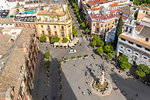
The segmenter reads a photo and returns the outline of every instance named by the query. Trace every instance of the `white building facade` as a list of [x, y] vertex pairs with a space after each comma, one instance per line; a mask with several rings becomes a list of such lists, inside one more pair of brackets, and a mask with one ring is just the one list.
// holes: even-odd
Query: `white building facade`
[[132, 64], [138, 64], [136, 65], [144, 64], [149, 66], [150, 69], [150, 27], [145, 26], [141, 25], [140, 25], [136, 27], [133, 20], [127, 20], [127, 21], [124, 25], [123, 33], [118, 37], [117, 52], [117, 56], [119, 56], [123, 54], [127, 56], [128, 56], [128, 61]]

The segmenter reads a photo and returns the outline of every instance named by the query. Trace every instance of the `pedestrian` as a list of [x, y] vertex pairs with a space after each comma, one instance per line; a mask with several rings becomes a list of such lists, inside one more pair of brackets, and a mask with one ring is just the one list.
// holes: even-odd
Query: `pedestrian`
[[114, 80], [114, 83], [116, 83], [116, 80]]
[[81, 89], [79, 85], [78, 87], [80, 89]]
[[138, 96], [138, 93], [135, 95]]
[[55, 97], [53, 97], [53, 100], [55, 100]]

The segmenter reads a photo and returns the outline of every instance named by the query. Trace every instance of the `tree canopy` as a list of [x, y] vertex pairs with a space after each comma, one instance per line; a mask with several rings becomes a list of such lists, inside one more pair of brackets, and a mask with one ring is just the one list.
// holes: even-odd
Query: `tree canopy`
[[118, 58], [120, 62], [124, 62], [122, 61], [128, 62], [128, 57], [127, 56], [123, 54], [124, 55], [119, 56], [119, 58]]
[[131, 64], [129, 62], [123, 61], [120, 66], [121, 66], [122, 69], [127, 70], [125, 69], [130, 69], [131, 68]]
[[106, 44], [104, 47], [104, 52], [108, 53], [112, 53], [114, 49], [113, 48], [110, 44]]
[[72, 28], [73, 36], [76, 36], [78, 33], [75, 27], [75, 26], [74, 24]]
[[81, 25], [84, 29], [86, 27], [85, 22], [82, 22]]
[[103, 54], [103, 48], [102, 47], [98, 47], [96, 52], [100, 55]]
[[145, 5], [150, 4], [150, 0], [135, 0], [132, 2], [136, 5], [140, 5], [145, 4]]
[[150, 74], [150, 69], [147, 65], [143, 64], [140, 64], [138, 67], [137, 71], [136, 69], [136, 74], [140, 77], [145, 77], [147, 75], [145, 74]]
[[97, 46], [101, 47], [104, 46], [104, 43], [101, 39], [97, 41]]
[[112, 58], [112, 53], [107, 53], [106, 55], [106, 59], [108, 59], [108, 60]]
[[92, 46], [97, 46], [97, 43], [95, 39], [93, 42], [92, 40]]
[[87, 34], [91, 31], [87, 28], [85, 30], [86, 35]]

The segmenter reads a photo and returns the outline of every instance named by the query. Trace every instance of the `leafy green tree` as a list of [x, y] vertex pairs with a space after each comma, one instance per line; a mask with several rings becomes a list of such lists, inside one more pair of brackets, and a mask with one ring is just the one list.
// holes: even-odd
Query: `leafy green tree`
[[100, 41], [100, 38], [96, 35], [94, 35], [93, 38], [93, 40], [98, 41]]
[[75, 25], [73, 25], [72, 28], [73, 36], [76, 36], [78, 33], [75, 27]]
[[111, 53], [107, 53], [109, 54], [106, 54], [106, 59], [108, 59], [108, 60], [112, 58], [112, 54]]
[[122, 69], [127, 70], [125, 69], [130, 69], [131, 67], [130, 63], [125, 61], [123, 61], [120, 66], [121, 66]]
[[47, 60], [50, 56], [50, 52], [46, 52], [44, 55], [46, 59], [47, 57]]
[[86, 27], [85, 22], [82, 22], [81, 24], [82, 28], [85, 28]]
[[112, 55], [116, 56], [114, 55], [116, 55], [116, 51], [114, 49], [112, 52]]
[[123, 27], [122, 15], [119, 19], [116, 29], [116, 31], [114, 43], [115, 48], [116, 48], [118, 40], [118, 36], [122, 33], [122, 25]]
[[104, 43], [101, 39], [97, 41], [97, 45], [100, 47], [104, 46]]
[[46, 36], [42, 35], [40, 38], [40, 40], [41, 42], [45, 42], [46, 40]]
[[67, 38], [63, 38], [62, 42], [64, 43], [68, 42], [68, 39]]
[[97, 43], [94, 39], [94, 41], [92, 41], [92, 45], [93, 47], [98, 45], [97, 44]]
[[51, 61], [46, 61], [45, 63], [44, 61], [44, 66], [48, 68], [50, 67]]
[[51, 43], [59, 42], [60, 38], [56, 36], [52, 36], [50, 40]]
[[140, 77], [142, 77], [140, 78], [146, 77], [146, 73], [142, 71], [138, 70], [136, 70], [136, 74]]
[[96, 52], [100, 55], [103, 54], [103, 48], [102, 47], [98, 47]]
[[89, 29], [85, 29], [85, 33], [87, 34], [91, 31]]
[[147, 74], [150, 74], [150, 68], [148, 68], [148, 66], [144, 64], [140, 64], [138, 67], [138, 70], [140, 70]]
[[121, 63], [124, 62], [122, 61], [128, 62], [128, 57], [127, 56], [123, 54], [124, 55], [119, 56], [119, 58], [118, 58]]
[[108, 44], [104, 46], [104, 52], [108, 53], [112, 53], [113, 51], [113, 47], [110, 45]]
[[134, 15], [134, 19], [137, 20], [138, 14], [138, 12], [135, 12]]

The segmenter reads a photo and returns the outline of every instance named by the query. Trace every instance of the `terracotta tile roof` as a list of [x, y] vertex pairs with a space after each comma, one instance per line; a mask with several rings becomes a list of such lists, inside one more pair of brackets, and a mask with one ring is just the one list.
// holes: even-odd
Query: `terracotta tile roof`
[[110, 19], [116, 17], [118, 17], [119, 19], [120, 15], [116, 14], [115, 15], [112, 13], [119, 12], [120, 14], [121, 11], [117, 9], [117, 10], [110, 11], [110, 12], [109, 16], [103, 15], [97, 16], [96, 14], [92, 14], [92, 12], [90, 15], [92, 19], [96, 19], [105, 20]]
[[139, 25], [136, 27], [136, 31], [140, 32], [139, 31], [143, 28], [143, 25]]
[[114, 3], [109, 5], [110, 7], [114, 7], [118, 6], [118, 3]]
[[104, 4], [109, 2], [111, 1], [105, 0], [95, 0], [93, 1], [88, 1], [88, 4], [91, 6], [98, 4]]
[[104, 6], [102, 6], [98, 8], [92, 8], [92, 11], [100, 10], [104, 8]]

